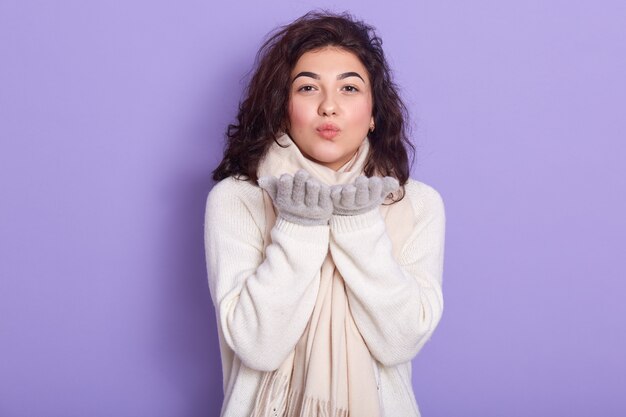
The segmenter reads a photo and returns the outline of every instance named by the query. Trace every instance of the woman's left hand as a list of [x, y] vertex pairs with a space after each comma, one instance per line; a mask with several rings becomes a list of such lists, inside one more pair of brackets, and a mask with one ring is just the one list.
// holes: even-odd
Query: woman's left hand
[[382, 204], [389, 193], [393, 192], [399, 188], [399, 183], [397, 179], [392, 177], [373, 177], [359, 176], [353, 184], [335, 185], [331, 187], [331, 198], [334, 206], [333, 211], [333, 215], [352, 215], [363, 214], [376, 208]]

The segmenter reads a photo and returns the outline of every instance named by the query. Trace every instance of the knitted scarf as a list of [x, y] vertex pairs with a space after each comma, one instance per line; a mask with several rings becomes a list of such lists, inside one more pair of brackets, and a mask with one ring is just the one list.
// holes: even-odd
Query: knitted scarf
[[[264, 373], [251, 417], [382, 417], [376, 377], [377, 367], [358, 329], [350, 310], [344, 280], [335, 265], [329, 251], [321, 267], [318, 295], [311, 317], [300, 339], [292, 352], [277, 370]], [[284, 173], [293, 174], [299, 169], [304, 168], [314, 177], [328, 185], [352, 183], [362, 173], [369, 151], [369, 142], [367, 137], [351, 161], [336, 171], [305, 158], [288, 135], [282, 135], [271, 147], [259, 166], [258, 177], [272, 175], [278, 177]], [[408, 213], [402, 199], [399, 203], [380, 206], [387, 225], [387, 230], [396, 238], [394, 243], [402, 243], [407, 237], [402, 221]], [[276, 215], [270, 196], [264, 190], [264, 200], [266, 217], [265, 246], [270, 243], [270, 232], [276, 220]], [[387, 215], [391, 207], [398, 213], [391, 216]]]

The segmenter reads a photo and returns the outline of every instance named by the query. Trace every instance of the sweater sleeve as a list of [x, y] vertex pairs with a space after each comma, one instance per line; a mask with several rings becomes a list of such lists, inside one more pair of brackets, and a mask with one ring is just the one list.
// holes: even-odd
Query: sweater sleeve
[[217, 184], [208, 195], [205, 219], [205, 245], [210, 289], [217, 314], [217, 318], [227, 344], [247, 367], [262, 371], [270, 371], [278, 368], [296, 344], [304, 330], [314, 306], [319, 284], [319, 271], [328, 250], [329, 238], [329, 226], [303, 226], [289, 222], [279, 217], [271, 232], [272, 243], [264, 250], [263, 236], [265, 224], [262, 191], [249, 183], [229, 178]]
[[397, 260], [393, 257], [391, 240], [386, 232], [385, 223], [379, 210], [375, 210], [356, 216], [334, 216], [331, 220], [331, 236], [330, 249], [334, 260], [345, 281], [351, 310], [356, 324], [373, 356], [384, 365], [390, 366], [409, 361], [416, 355], [430, 337], [440, 320], [443, 309], [442, 283], [445, 225], [445, 213], [442, 198], [435, 189], [423, 183], [412, 182], [407, 184], [405, 197], [411, 200], [415, 218], [414, 227]]

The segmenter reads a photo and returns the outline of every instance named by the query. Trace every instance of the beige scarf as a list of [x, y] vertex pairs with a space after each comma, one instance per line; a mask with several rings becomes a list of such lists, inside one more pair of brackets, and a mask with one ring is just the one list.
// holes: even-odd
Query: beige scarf
[[[381, 417], [375, 363], [353, 319], [346, 294], [345, 283], [335, 265], [329, 252], [321, 266], [319, 290], [312, 315], [294, 350], [278, 369], [264, 374], [251, 417]], [[287, 134], [276, 140], [284, 147], [274, 143], [259, 166], [258, 177], [272, 175], [278, 177], [284, 173], [293, 174], [302, 167], [319, 180], [329, 185], [351, 183], [362, 173], [369, 151], [369, 142], [366, 138], [355, 156], [343, 167], [336, 171], [306, 159]], [[406, 223], [402, 226], [402, 219], [406, 219], [406, 206], [401, 202], [380, 208], [387, 222], [387, 229], [395, 229], [396, 243], [406, 239]], [[270, 243], [270, 232], [277, 218], [269, 194], [263, 192], [267, 224], [265, 240], [265, 247]], [[401, 215], [387, 216], [391, 207]], [[395, 218], [401, 221], [387, 221]]]

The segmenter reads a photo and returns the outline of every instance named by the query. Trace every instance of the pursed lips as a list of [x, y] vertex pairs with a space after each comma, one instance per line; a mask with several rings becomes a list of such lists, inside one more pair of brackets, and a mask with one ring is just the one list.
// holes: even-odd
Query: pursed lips
[[326, 139], [331, 139], [335, 137], [340, 131], [339, 127], [333, 124], [331, 124], [327, 123], [320, 126], [316, 129], [320, 136], [321, 136]]

